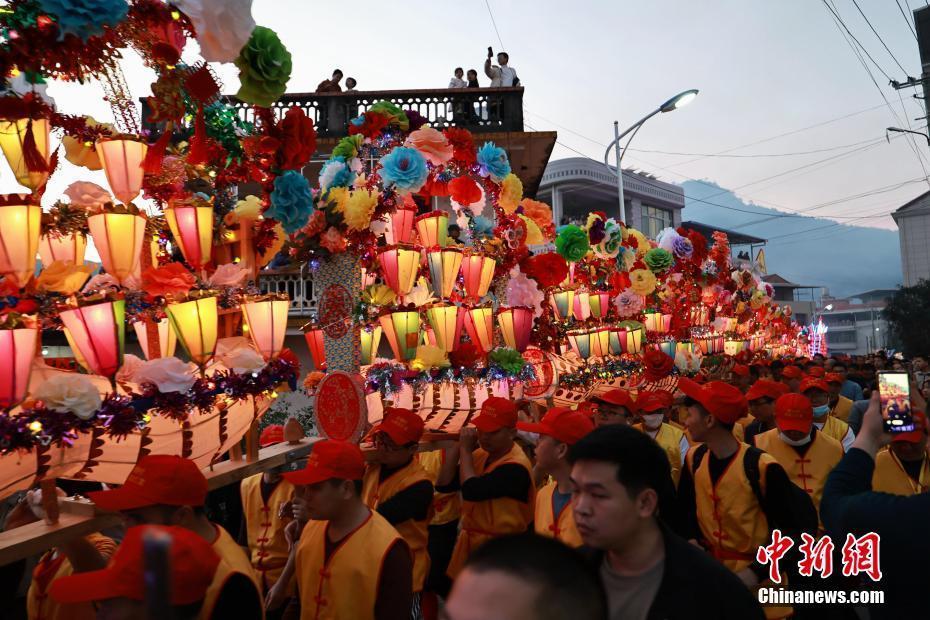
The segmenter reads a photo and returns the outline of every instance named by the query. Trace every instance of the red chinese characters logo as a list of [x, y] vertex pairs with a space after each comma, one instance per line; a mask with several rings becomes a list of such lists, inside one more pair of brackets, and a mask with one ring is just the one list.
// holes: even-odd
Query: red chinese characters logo
[[[842, 574], [847, 577], [864, 574], [877, 583], [882, 577], [879, 552], [880, 536], [875, 533], [869, 533], [859, 537], [849, 533], [841, 550]], [[829, 577], [833, 572], [833, 553], [835, 546], [831, 538], [827, 536], [816, 538], [806, 533], [801, 533], [802, 540], [798, 550], [802, 556], [798, 561], [798, 572], [801, 576], [810, 577], [816, 572], [823, 578]], [[781, 583], [781, 572], [779, 563], [794, 545], [794, 540], [790, 537], [782, 535], [781, 530], [775, 529], [772, 533], [771, 543], [758, 548], [755, 559], [762, 565], [769, 565], [769, 578], [775, 583]]]

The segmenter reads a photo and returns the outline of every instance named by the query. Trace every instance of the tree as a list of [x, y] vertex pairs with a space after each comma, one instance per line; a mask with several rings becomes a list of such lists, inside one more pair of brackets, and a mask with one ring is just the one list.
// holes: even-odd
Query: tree
[[930, 281], [921, 279], [917, 285], [909, 287], [901, 287], [890, 300], [883, 312], [883, 316], [888, 323], [894, 336], [902, 343], [905, 356], [912, 357], [918, 355], [924, 355], [930, 352]]

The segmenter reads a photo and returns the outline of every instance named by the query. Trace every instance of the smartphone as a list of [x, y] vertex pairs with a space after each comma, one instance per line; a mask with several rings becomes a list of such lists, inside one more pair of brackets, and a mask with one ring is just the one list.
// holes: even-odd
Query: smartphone
[[488, 56], [489, 58], [493, 56], [493, 53], [492, 48], [490, 45], [488, 48]]
[[906, 372], [894, 371], [882, 371], [877, 374], [882, 417], [885, 431], [890, 433], [907, 432], [913, 431], [915, 427], [911, 413], [909, 377]]

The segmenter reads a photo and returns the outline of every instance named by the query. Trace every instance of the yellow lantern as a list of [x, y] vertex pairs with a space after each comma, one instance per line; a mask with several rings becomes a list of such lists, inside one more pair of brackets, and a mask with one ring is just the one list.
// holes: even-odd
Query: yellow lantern
[[40, 237], [38, 251], [43, 265], [49, 265], [57, 260], [74, 263], [76, 265], [83, 265], [87, 242], [86, 236], [82, 233], [73, 232], [65, 235], [44, 234]]
[[464, 259], [461, 267], [466, 295], [470, 298], [477, 299], [483, 298], [487, 293], [492, 281], [496, 264], [495, 260], [482, 254], [468, 254]]
[[190, 200], [171, 200], [164, 212], [165, 218], [174, 237], [187, 263], [196, 269], [201, 269], [209, 262], [211, 257], [214, 221], [214, 208], [212, 203], [202, 200], [194, 199]]
[[407, 295], [411, 290], [416, 282], [420, 259], [420, 249], [415, 246], [394, 246], [384, 248], [379, 251], [378, 257], [385, 283], [400, 297]]
[[740, 353], [743, 349], [744, 345], [744, 341], [740, 339], [725, 339], [723, 350], [725, 354], [730, 356], [734, 356]]
[[610, 333], [609, 329], [605, 327], [601, 327], [589, 331], [592, 356], [597, 357], [606, 357], [611, 353], [610, 342]]
[[117, 299], [82, 303], [76, 307], [61, 311], [59, 315], [70, 336], [69, 342], [81, 355], [87, 366], [93, 373], [110, 378], [112, 382], [116, 373], [122, 365], [125, 339], [125, 300]]
[[446, 298], [450, 297], [459, 274], [463, 259], [463, 254], [461, 250], [456, 248], [446, 248], [444, 249], [435, 249], [427, 251], [427, 260], [434, 293], [441, 297]]
[[493, 347], [493, 309], [488, 306], [467, 309], [465, 317], [465, 327], [471, 341], [475, 346], [485, 352], [490, 352]]
[[177, 335], [178, 340], [192, 361], [200, 367], [202, 374], [206, 365], [214, 356], [218, 334], [218, 314], [217, 297], [209, 296], [178, 303], [167, 304], [166, 310], [170, 321]]
[[573, 314], [576, 320], [584, 322], [591, 316], [590, 299], [590, 294], [586, 291], [577, 291], [574, 297], [573, 308]]
[[90, 216], [88, 220], [88, 225], [105, 271], [116, 278], [121, 282], [138, 271], [140, 264], [141, 252], [145, 243], [146, 219], [141, 215], [108, 211]]
[[154, 323], [158, 331], [159, 352], [157, 356], [153, 356], [149, 350], [149, 345], [147, 329], [148, 321], [138, 321], [133, 324], [140, 346], [146, 359], [170, 357], [174, 355], [177, 339], [175, 332], [171, 329], [170, 322], [166, 317]]
[[426, 308], [427, 319], [435, 335], [436, 344], [446, 352], [454, 351], [458, 349], [465, 318], [465, 310], [458, 306], [451, 304], [432, 304]]
[[642, 342], [644, 330], [641, 328], [633, 328], [627, 330], [626, 335], [627, 336], [625, 352], [636, 356], [642, 352]]
[[448, 214], [441, 211], [436, 211], [416, 218], [416, 227], [419, 238], [419, 244], [426, 248], [441, 247], [445, 247], [448, 242]]
[[571, 289], [562, 289], [564, 290], [552, 291], [550, 298], [550, 304], [557, 319], [563, 321], [567, 320], [573, 313], [574, 307], [574, 299], [575, 291]]
[[643, 322], [648, 332], [663, 334], [669, 332], [672, 315], [668, 314], [664, 314], [658, 311], [645, 311]]
[[507, 346], [522, 353], [528, 348], [534, 322], [534, 312], [532, 308], [524, 307], [501, 307], [498, 311], [497, 320], [500, 327], [502, 337]]
[[379, 321], [397, 361], [409, 361], [415, 357], [420, 335], [419, 331], [420, 319], [418, 312], [398, 310], [379, 317]]
[[12, 276], [22, 288], [34, 274], [41, 226], [41, 207], [24, 194], [10, 194], [0, 196], [0, 275]]
[[241, 303], [241, 307], [248, 334], [254, 345], [266, 361], [276, 358], [283, 348], [290, 302], [287, 296], [270, 295]]
[[[22, 119], [0, 121], [0, 146], [16, 178], [17, 182], [33, 191], [44, 186], [50, 173], [49, 166], [50, 147], [49, 138], [50, 127], [48, 119]], [[35, 150], [45, 163], [45, 170], [30, 170], [26, 162], [24, 146], [27, 136], [31, 131]]]
[[602, 320], [606, 318], [609, 312], [610, 294], [605, 291], [599, 291], [589, 294], [590, 315], [599, 320]]
[[147, 150], [147, 144], [139, 139], [127, 138], [100, 138], [96, 144], [97, 153], [114, 196], [127, 206], [140, 194], [144, 174], [143, 165]]
[[370, 365], [377, 354], [384, 329], [380, 326], [369, 326], [361, 328], [360, 333], [360, 341], [361, 365]]

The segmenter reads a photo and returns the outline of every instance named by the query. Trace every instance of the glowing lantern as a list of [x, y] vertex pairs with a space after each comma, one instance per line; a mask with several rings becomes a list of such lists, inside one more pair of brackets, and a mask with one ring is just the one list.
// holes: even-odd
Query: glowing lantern
[[641, 327], [627, 329], [627, 336], [625, 352], [632, 355], [639, 355], [642, 351], [642, 342], [644, 331]]
[[405, 205], [397, 208], [395, 212], [391, 213], [388, 217], [387, 227], [385, 231], [385, 239], [389, 245], [408, 244], [412, 242], [414, 226], [414, 220], [416, 216], [416, 207]]
[[96, 146], [97, 153], [114, 196], [126, 205], [130, 204], [138, 195], [141, 189], [143, 178], [143, 163], [147, 150], [147, 143], [129, 138], [102, 138], [97, 141]]
[[77, 265], [83, 265], [87, 242], [86, 236], [82, 233], [74, 232], [65, 235], [49, 234], [44, 234], [40, 237], [38, 251], [43, 265], [49, 265], [57, 260], [71, 262]]
[[589, 294], [590, 315], [599, 320], [602, 320], [606, 318], [609, 312], [610, 304], [610, 296], [608, 292], [604, 291], [599, 291]]
[[498, 309], [497, 319], [503, 339], [506, 345], [522, 353], [528, 348], [534, 322], [534, 312], [532, 308], [522, 307], [502, 307]]
[[646, 311], [644, 314], [644, 318], [643, 322], [646, 328], [647, 332], [663, 334], [669, 332], [672, 315], [668, 314], [663, 314], [657, 311]]
[[462, 251], [456, 248], [447, 248], [443, 249], [434, 249], [427, 252], [427, 260], [434, 293], [443, 298], [447, 298], [451, 295], [460, 271], [463, 259]]
[[464, 324], [467, 332], [472, 343], [484, 352], [489, 352], [493, 347], [493, 309], [488, 306], [486, 307], [478, 307], [469, 309], [466, 313]]
[[384, 329], [380, 326], [367, 326], [360, 329], [360, 343], [361, 365], [370, 365], [377, 354]]
[[425, 329], [421, 330], [420, 335], [420, 340], [423, 345], [438, 346], [434, 330], [430, 327], [426, 327]]
[[[0, 121], [0, 146], [18, 183], [34, 191], [38, 189], [44, 185], [51, 171], [49, 164], [50, 147], [49, 140], [50, 125], [48, 119], [22, 119]], [[45, 170], [31, 170], [27, 164], [24, 145], [27, 135], [31, 132], [35, 147], [35, 151], [45, 163]]]
[[674, 339], [669, 339], [658, 342], [658, 347], [661, 351], [670, 357], [674, 359], [676, 352], [676, 343]]
[[304, 334], [311, 356], [315, 370], [324, 370], [326, 363], [325, 352], [324, 335], [323, 331], [319, 326], [314, 323], [308, 323], [303, 328]]
[[486, 295], [492, 281], [496, 264], [494, 259], [480, 254], [470, 254], [464, 258], [463, 262], [461, 267], [466, 295], [471, 298], [480, 299]]
[[8, 411], [23, 401], [26, 395], [34, 357], [35, 357], [39, 332], [37, 328], [0, 329], [0, 409]]
[[211, 258], [214, 220], [214, 209], [211, 203], [201, 200], [189, 201], [171, 200], [164, 212], [165, 218], [174, 237], [187, 263], [196, 269], [202, 269]]
[[166, 311], [179, 341], [186, 351], [191, 360], [200, 367], [202, 373], [206, 365], [212, 358], [215, 352], [218, 333], [218, 316], [217, 297], [209, 296], [178, 303], [167, 304]]
[[675, 349], [675, 355], [682, 353], [686, 355], [690, 355], [693, 354], [694, 348], [692, 342], [677, 342]]
[[105, 271], [116, 278], [121, 282], [136, 273], [140, 264], [141, 252], [145, 243], [146, 220], [143, 216], [130, 213], [105, 212], [88, 217], [88, 225]]
[[33, 202], [28, 195], [10, 194], [0, 196], [0, 275], [12, 276], [23, 287], [34, 274], [41, 227], [41, 207]]
[[592, 356], [591, 337], [590, 332], [583, 330], [568, 332], [567, 336], [570, 346], [579, 358], [586, 361]]
[[426, 314], [430, 325], [435, 335], [436, 345], [448, 352], [457, 350], [459, 345], [466, 312], [462, 307], [449, 304], [434, 304], [427, 307]]
[[692, 326], [706, 326], [709, 322], [709, 309], [705, 306], [701, 305], [690, 308], [690, 322]]
[[734, 356], [738, 354], [743, 350], [744, 344], [744, 340], [734, 339], [725, 339], [723, 350], [725, 354], [730, 356]]
[[76, 362], [89, 373], [93, 374], [93, 371], [75, 343], [75, 341], [67, 327], [63, 327], [62, 331], [70, 348]]
[[610, 354], [611, 350], [610, 345], [610, 333], [609, 329], [601, 327], [589, 331], [591, 352], [593, 357], [605, 357]]
[[564, 321], [568, 319], [573, 314], [573, 302], [575, 293], [573, 289], [555, 291], [551, 294], [550, 301], [553, 311], [557, 319]]
[[378, 253], [378, 257], [385, 283], [399, 296], [405, 296], [410, 292], [416, 281], [420, 258], [420, 250], [415, 246], [406, 247], [402, 246], [386, 247]]
[[77, 307], [59, 312], [62, 322], [69, 332], [74, 345], [84, 359], [89, 369], [95, 374], [110, 378], [112, 382], [116, 373], [122, 365], [125, 339], [125, 301], [121, 299], [79, 304]]
[[290, 308], [290, 300], [285, 296], [276, 296], [272, 295], [244, 302], [241, 307], [245, 323], [248, 329], [248, 334], [254, 345], [266, 361], [273, 359], [278, 355], [283, 347], [287, 323], [288, 312]]
[[[177, 337], [174, 331], [170, 326], [170, 322], [166, 317], [159, 320], [156, 324], [158, 332], [159, 350], [159, 355], [153, 357], [169, 357], [173, 356], [176, 348]], [[140, 345], [147, 360], [153, 358], [149, 351], [149, 345], [147, 331], [147, 322], [143, 321], [139, 321], [133, 324]]]
[[396, 360], [401, 361], [408, 361], [414, 358], [419, 340], [420, 317], [417, 311], [402, 311], [398, 310], [381, 316], [379, 320]]
[[574, 295], [573, 308], [573, 314], [576, 320], [584, 322], [591, 316], [590, 299], [590, 294], [586, 291], [579, 291]]
[[416, 218], [416, 227], [419, 238], [419, 244], [427, 248], [440, 247], [445, 247], [448, 242], [448, 214], [441, 211], [437, 211]]
[[611, 354], [618, 356], [622, 354], [625, 350], [627, 339], [627, 331], [625, 328], [617, 327], [608, 327], [609, 339], [609, 349]]

